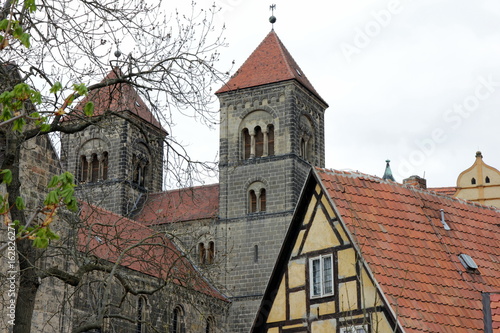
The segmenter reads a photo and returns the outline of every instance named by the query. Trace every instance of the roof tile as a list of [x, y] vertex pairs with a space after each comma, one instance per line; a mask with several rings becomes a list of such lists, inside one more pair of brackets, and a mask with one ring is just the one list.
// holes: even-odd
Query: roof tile
[[[478, 332], [483, 330], [483, 319], [481, 291], [488, 292], [500, 289], [500, 235], [499, 231], [500, 211], [454, 198], [441, 195], [434, 192], [406, 186], [364, 174], [321, 169], [317, 168], [316, 173], [335, 204], [338, 212], [353, 236], [371, 270], [393, 308], [397, 308], [399, 319], [407, 332]], [[457, 256], [462, 253], [470, 254], [479, 266], [479, 273], [471, 273], [464, 268]], [[446, 232], [441, 222], [440, 209], [444, 209], [446, 221], [452, 229]], [[345, 188], [344, 193], [332, 190], [342, 184]], [[500, 314], [500, 300], [494, 305]]]

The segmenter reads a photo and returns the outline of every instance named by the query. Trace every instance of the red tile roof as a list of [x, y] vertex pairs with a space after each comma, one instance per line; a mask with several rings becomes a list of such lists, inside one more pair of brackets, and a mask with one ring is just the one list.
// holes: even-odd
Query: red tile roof
[[187, 188], [163, 192], [149, 195], [144, 207], [134, 218], [138, 221], [148, 224], [159, 224], [197, 220], [214, 218], [218, 216], [219, 200], [219, 184], [213, 184], [204, 186]]
[[[481, 292], [491, 292], [500, 290], [500, 211], [487, 207], [409, 186], [405, 186], [363, 174], [328, 170], [317, 168], [316, 174], [348, 229], [385, 296], [406, 332], [480, 332], [484, 330]], [[459, 260], [459, 254], [469, 254], [479, 267], [477, 272], [467, 271]], [[445, 219], [451, 230], [445, 230], [440, 219], [440, 209], [444, 209]]]
[[493, 333], [500, 333], [500, 292], [496, 293], [494, 293], [490, 295], [490, 305], [492, 321], [492, 325]]
[[303, 72], [278, 37], [276, 33], [272, 30], [238, 70], [227, 83], [216, 92], [217, 94], [240, 89], [252, 87], [289, 80], [295, 80], [299, 82], [318, 98], [323, 102], [325, 102], [316, 91]]
[[429, 188], [429, 190], [443, 195], [454, 196], [456, 192], [456, 187], [436, 187], [434, 188]]
[[[82, 111], [84, 106], [90, 101], [94, 102], [94, 115], [101, 115], [109, 110], [115, 112], [129, 111], [134, 114], [147, 121], [156, 127], [165, 131], [162, 127], [160, 123], [149, 109], [132, 85], [125, 83], [118, 83], [93, 90], [79, 102], [75, 109], [75, 114], [70, 116], [65, 120], [69, 120], [74, 117], [82, 117]], [[107, 81], [116, 79], [123, 75], [120, 69], [116, 67], [100, 82], [104, 83]]]
[[113, 263], [117, 263], [123, 266], [136, 271], [174, 283], [222, 300], [227, 301], [227, 298], [210, 284], [187, 258], [163, 232], [156, 231], [140, 223], [86, 203], [82, 203], [80, 216], [83, 222], [83, 227], [79, 229], [78, 234], [79, 250]]

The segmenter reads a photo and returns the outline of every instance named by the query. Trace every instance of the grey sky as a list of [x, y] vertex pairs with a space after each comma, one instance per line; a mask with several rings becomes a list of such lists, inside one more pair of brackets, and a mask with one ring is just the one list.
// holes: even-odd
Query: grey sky
[[[229, 68], [233, 59], [236, 71], [271, 29], [269, 4], [277, 4], [275, 31], [319, 93], [330, 106], [326, 113], [326, 167], [337, 169], [352, 169], [382, 177], [386, 159], [390, 159], [393, 172], [397, 181], [414, 174], [426, 177], [429, 186], [454, 186], [459, 173], [473, 164], [476, 150], [481, 150], [487, 164], [500, 169], [499, 138], [498, 129], [500, 121], [500, 2], [479, 0], [473, 1], [406, 0], [396, 1], [315, 1], [281, 0], [269, 1], [215, 0], [223, 9], [217, 19], [219, 24], [225, 22], [228, 47], [222, 50], [221, 69]], [[209, 140], [187, 137], [182, 140], [189, 144], [193, 156], [206, 160], [214, 159], [218, 148], [218, 131], [208, 132]], [[214, 0], [199, 0], [198, 5], [210, 6]], [[186, 1], [176, 0], [182, 6]]]

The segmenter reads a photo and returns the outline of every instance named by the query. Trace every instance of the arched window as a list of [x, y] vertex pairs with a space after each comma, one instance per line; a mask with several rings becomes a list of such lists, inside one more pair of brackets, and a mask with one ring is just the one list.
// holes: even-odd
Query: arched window
[[204, 243], [199, 243], [198, 246], [198, 251], [199, 263], [201, 264], [205, 264], [206, 260], [206, 254], [205, 247]]
[[259, 199], [260, 203], [260, 207], [259, 211], [266, 211], [266, 191], [263, 187], [260, 192], [260, 196]]
[[250, 190], [249, 194], [250, 198], [250, 212], [256, 212], [257, 210], [257, 198], [254, 190]]
[[146, 300], [144, 296], [139, 296], [138, 300], [137, 301], [137, 318], [136, 333], [146, 333], [146, 326], [144, 323], [146, 319], [146, 304], [147, 304]]
[[173, 311], [172, 316], [171, 328], [170, 332], [173, 333], [185, 333], [184, 320], [184, 313], [183, 309], [179, 306], [176, 306]]
[[243, 158], [245, 159], [249, 159], [251, 154], [251, 138], [249, 132], [247, 128], [246, 127], [243, 131], [242, 135], [243, 137], [244, 150], [244, 154]]
[[102, 180], [106, 180], [108, 177], [108, 154], [109, 153], [105, 152], [103, 154], [102, 163], [101, 161], [102, 167]]
[[209, 316], [206, 321], [206, 326], [205, 333], [215, 333], [215, 327], [216, 327], [215, 323], [215, 319], [211, 316]]
[[259, 257], [259, 249], [258, 245], [254, 245], [254, 262], [257, 263], [258, 263]]
[[476, 184], [476, 179], [474, 178], [471, 179], [471, 184], [474, 185]]
[[268, 140], [268, 154], [269, 156], [273, 156], [275, 154], [274, 147], [274, 126], [272, 125], [268, 125], [268, 134], [267, 132]]
[[261, 212], [265, 212], [267, 209], [267, 195], [266, 190], [263, 183], [259, 182], [255, 182], [249, 187], [248, 192], [249, 207], [248, 210], [249, 213]]
[[215, 245], [213, 241], [210, 241], [207, 255], [207, 262], [208, 264], [212, 264], [214, 263], [215, 253]]
[[91, 182], [97, 182], [99, 178], [99, 161], [97, 155], [95, 153], [91, 155]]
[[260, 126], [256, 126], [258, 127], [255, 127], [255, 157], [262, 157], [264, 153], [264, 134]]
[[88, 171], [89, 165], [87, 159], [88, 158], [84, 155], [81, 155], [80, 160], [80, 177], [79, 181], [82, 182], [87, 182], [88, 180]]
[[485, 182], [486, 183], [490, 183], [490, 178], [487, 176], [486, 175]]

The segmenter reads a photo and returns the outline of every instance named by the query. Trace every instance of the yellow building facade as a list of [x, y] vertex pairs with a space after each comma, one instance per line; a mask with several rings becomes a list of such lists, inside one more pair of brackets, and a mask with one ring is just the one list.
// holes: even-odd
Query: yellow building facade
[[476, 159], [473, 165], [460, 174], [457, 179], [457, 190], [454, 195], [455, 197], [471, 201], [477, 202], [484, 205], [491, 206], [500, 207], [500, 171], [484, 163], [482, 154], [478, 151], [476, 154]]
[[346, 229], [336, 214], [328, 197], [322, 190], [319, 184], [315, 184], [304, 213], [300, 218], [300, 226], [294, 242], [291, 246], [291, 255], [277, 286], [271, 292], [274, 296], [274, 300], [267, 310], [262, 308], [253, 332], [277, 333], [282, 332], [297, 332], [325, 333], [329, 332], [350, 333], [379, 332], [395, 332], [395, 325], [369, 271], [358, 254], [356, 247]]

